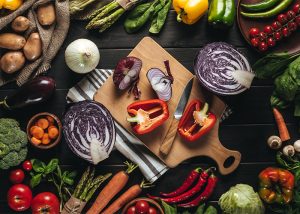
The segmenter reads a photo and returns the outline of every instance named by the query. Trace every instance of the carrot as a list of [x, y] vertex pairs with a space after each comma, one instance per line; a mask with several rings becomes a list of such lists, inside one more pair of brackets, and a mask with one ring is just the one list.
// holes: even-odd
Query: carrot
[[138, 197], [142, 191], [143, 187], [144, 188], [150, 187], [149, 184], [142, 181], [142, 183], [141, 184], [137, 184], [131, 187], [117, 199], [106, 209], [101, 213], [104, 214], [110, 214], [115, 213], [129, 202], [134, 199]]
[[31, 140], [32, 143], [38, 145], [42, 143], [42, 141], [34, 137], [32, 137]]
[[36, 125], [36, 129], [35, 127], [32, 131], [32, 136], [38, 139], [41, 139], [43, 137], [44, 133], [44, 131], [41, 127], [37, 126]]
[[54, 124], [54, 118], [48, 115], [49, 116], [46, 116], [47, 121], [48, 119], [49, 124]]
[[289, 131], [288, 130], [283, 117], [281, 113], [275, 108], [273, 108], [273, 112], [275, 120], [276, 121], [279, 133], [279, 135], [282, 141], [286, 141], [290, 139]]
[[46, 129], [49, 125], [49, 121], [48, 120], [44, 118], [40, 118], [37, 122], [37, 125], [43, 129]]
[[50, 143], [51, 141], [48, 134], [46, 133], [45, 133], [42, 138], [42, 144], [45, 144], [46, 145]]
[[121, 171], [114, 175], [107, 185], [104, 187], [97, 197], [95, 201], [91, 207], [87, 212], [87, 214], [99, 214], [106, 206], [115, 195], [122, 190], [127, 183], [129, 178], [129, 174], [136, 168], [137, 168], [137, 165], [131, 163], [125, 162], [125, 163], [128, 167], [126, 171]]
[[56, 139], [59, 133], [58, 129], [54, 126], [50, 126], [48, 129], [48, 132], [49, 138], [54, 139]]

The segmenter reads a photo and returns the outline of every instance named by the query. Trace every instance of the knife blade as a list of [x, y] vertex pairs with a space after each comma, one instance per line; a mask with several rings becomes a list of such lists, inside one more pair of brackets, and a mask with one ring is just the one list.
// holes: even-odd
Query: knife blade
[[170, 151], [177, 133], [177, 130], [179, 121], [183, 114], [184, 110], [189, 98], [193, 84], [193, 77], [187, 84], [184, 89], [176, 108], [175, 111], [174, 115], [173, 115], [171, 124], [163, 141], [160, 147], [160, 152], [164, 155], [168, 155]]

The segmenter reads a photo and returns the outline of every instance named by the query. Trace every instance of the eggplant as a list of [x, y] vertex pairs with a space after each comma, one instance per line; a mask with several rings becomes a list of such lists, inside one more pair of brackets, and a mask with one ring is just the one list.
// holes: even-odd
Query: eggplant
[[33, 79], [26, 83], [18, 89], [15, 93], [10, 96], [6, 97], [3, 101], [0, 101], [0, 105], [9, 110], [12, 110], [22, 108], [30, 105], [39, 103], [43, 102], [47, 100], [51, 97], [55, 90], [56, 86], [55, 80], [53, 78], [46, 76], [40, 76]]

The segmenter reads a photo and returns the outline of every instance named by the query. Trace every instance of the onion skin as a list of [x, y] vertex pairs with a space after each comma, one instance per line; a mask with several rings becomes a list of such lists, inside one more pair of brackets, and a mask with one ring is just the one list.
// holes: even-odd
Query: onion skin
[[116, 135], [115, 125], [111, 115], [107, 108], [98, 102], [85, 100], [87, 101], [82, 101], [75, 104], [70, 107], [64, 116], [63, 123], [63, 132], [67, 143], [72, 152], [78, 156], [86, 160], [91, 163], [96, 164], [92, 158], [91, 151], [91, 142], [95, 143], [95, 141], [99, 143], [99, 146], [102, 146], [105, 150], [108, 155], [110, 153], [115, 143]]
[[113, 76], [113, 81], [115, 85], [118, 89], [123, 90], [128, 88], [131, 86], [138, 80], [140, 71], [142, 67], [142, 61], [139, 59], [135, 57], [125, 57], [119, 61], [114, 71]]
[[40, 76], [31, 80], [19, 88], [13, 95], [6, 97], [4, 101], [0, 102], [5, 108], [10, 110], [22, 108], [30, 105], [39, 103], [43, 102], [47, 100], [51, 97], [55, 90], [56, 86], [55, 80], [53, 78], [46, 76]]

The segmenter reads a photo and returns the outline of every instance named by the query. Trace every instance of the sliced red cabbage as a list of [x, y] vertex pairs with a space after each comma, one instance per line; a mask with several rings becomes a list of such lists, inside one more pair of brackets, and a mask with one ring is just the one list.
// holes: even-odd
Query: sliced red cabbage
[[115, 142], [116, 136], [116, 132], [115, 127], [112, 116], [105, 106], [101, 104], [94, 101], [81, 101], [71, 106], [66, 113], [64, 117], [63, 124], [63, 132], [67, 143], [71, 150], [78, 156], [94, 164], [96, 164], [103, 160], [107, 158], [113, 148]]
[[199, 51], [195, 61], [194, 69], [195, 73], [201, 84], [209, 90], [217, 94], [224, 95], [229, 95], [238, 94], [244, 91], [249, 88], [254, 77], [254, 73], [251, 68], [249, 63], [245, 56], [242, 54], [232, 46], [226, 43], [222, 42], [216, 42], [207, 45]]

